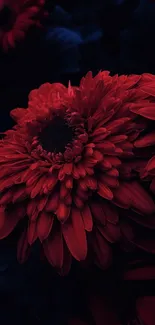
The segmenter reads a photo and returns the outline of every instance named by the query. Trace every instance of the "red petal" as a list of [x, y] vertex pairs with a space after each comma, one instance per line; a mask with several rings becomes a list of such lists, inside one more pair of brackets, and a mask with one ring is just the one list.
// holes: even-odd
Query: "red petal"
[[153, 179], [150, 186], [150, 190], [154, 193], [155, 193], [155, 178], [153, 178]]
[[8, 190], [5, 194], [1, 194], [0, 201], [0, 205], [4, 205], [8, 203], [10, 203], [11, 200], [13, 196], [13, 191], [12, 190]]
[[132, 206], [139, 210], [143, 213], [149, 214], [153, 214], [155, 211], [155, 205], [151, 197], [137, 182], [132, 182], [130, 187], [130, 184], [128, 184], [128, 188], [129, 188], [132, 194]]
[[118, 206], [125, 209], [129, 209], [129, 208], [131, 204], [128, 192], [126, 190], [124, 184], [121, 183], [119, 187], [117, 189], [113, 190], [114, 198], [113, 202]]
[[121, 165], [121, 162], [119, 158], [111, 156], [104, 156], [104, 160], [105, 160], [109, 162], [111, 166], [118, 167]]
[[28, 259], [30, 252], [30, 245], [28, 244], [27, 231], [26, 229], [21, 236], [18, 242], [17, 251], [17, 258], [19, 262], [19, 263], [23, 263]]
[[25, 188], [24, 188], [20, 187], [22, 188], [17, 189], [15, 193], [13, 193], [12, 198], [12, 202], [14, 203], [18, 201], [21, 201], [27, 198], [28, 195], [27, 194]]
[[43, 187], [46, 177], [41, 177], [37, 182], [35, 186], [33, 188], [31, 192], [31, 199], [35, 198], [40, 192]]
[[20, 108], [15, 108], [17, 109], [13, 109], [10, 113], [10, 115], [16, 122], [20, 121], [20, 119], [24, 118], [24, 117], [26, 113], [26, 109]]
[[133, 230], [131, 226], [132, 225], [130, 225], [125, 221], [126, 222], [122, 221], [121, 221], [120, 225], [122, 236], [123, 237], [125, 237], [121, 239], [125, 239], [130, 242], [134, 242], [133, 241], [135, 237], [134, 231]]
[[63, 264], [63, 240], [62, 236], [61, 231], [57, 230], [53, 228], [52, 234], [51, 235], [44, 243], [44, 251], [47, 258], [50, 264], [59, 269], [61, 269]]
[[88, 205], [86, 205], [82, 211], [82, 216], [84, 224], [85, 230], [90, 231], [92, 231], [93, 225], [92, 215], [90, 209]]
[[54, 217], [51, 215], [50, 215], [43, 211], [40, 215], [39, 218], [39, 220], [37, 222], [37, 233], [39, 238], [41, 242], [46, 239], [51, 231], [53, 225]]
[[103, 160], [103, 156], [101, 152], [97, 150], [94, 150], [93, 154], [93, 158], [97, 160], [97, 162], [101, 162]]
[[56, 175], [52, 175], [47, 178], [45, 175], [44, 179], [42, 176], [43, 181], [42, 185], [43, 189], [43, 191], [46, 195], [47, 190], [48, 192], [51, 191], [52, 191], [57, 183], [58, 180]]
[[2, 239], [8, 236], [14, 229], [21, 218], [21, 216], [17, 213], [16, 209], [11, 215], [6, 215], [5, 221], [3, 226], [2, 227], [1, 229], [0, 227], [0, 239]]
[[132, 208], [137, 211], [141, 212], [143, 214], [153, 214], [155, 211], [155, 205], [151, 197], [142, 187], [141, 185], [134, 181], [135, 182], [125, 183], [121, 183], [118, 189], [114, 190], [114, 201], [118, 206], [126, 208]]
[[105, 226], [106, 222], [105, 213], [104, 215], [103, 205], [100, 203], [96, 202], [92, 202], [91, 204], [90, 202], [90, 208], [92, 212], [93, 216], [93, 217], [95, 221], [96, 222], [104, 226]]
[[155, 116], [154, 103], [149, 103], [151, 104], [146, 104], [148, 105], [144, 107], [139, 109], [137, 113], [142, 116], [149, 119], [154, 120], [155, 120]]
[[153, 82], [148, 83], [151, 85], [149, 86], [148, 84], [141, 87], [141, 91], [142, 91], [148, 94], [149, 95], [153, 96], [154, 98], [155, 94], [155, 88], [153, 84], [151, 83]]
[[27, 233], [28, 241], [28, 242], [31, 246], [37, 238], [37, 230], [36, 228], [37, 224], [34, 220], [34, 222], [30, 222], [30, 224], [29, 224]]
[[83, 178], [84, 177], [86, 176], [86, 171], [83, 165], [79, 163], [79, 164], [76, 165], [76, 169], [79, 176]]
[[82, 218], [81, 214], [79, 210], [75, 208], [72, 208], [70, 219], [64, 224], [62, 226], [62, 230], [64, 238], [69, 249], [74, 258], [80, 261], [85, 259], [87, 254], [87, 242], [86, 235]]
[[144, 266], [142, 267], [136, 267], [135, 269], [127, 270], [124, 274], [124, 279], [127, 280], [137, 280], [135, 281], [140, 280], [138, 281], [145, 280], [151, 280], [155, 279], [155, 266]]
[[61, 183], [60, 190], [60, 198], [63, 199], [69, 194], [69, 190], [66, 188], [65, 183]]
[[27, 215], [31, 218], [35, 211], [36, 211], [38, 203], [38, 201], [36, 198], [28, 202], [27, 209]]
[[102, 226], [98, 226], [98, 228], [103, 237], [108, 241], [112, 243], [116, 242], [120, 240], [120, 230], [119, 226], [110, 224], [111, 223], [106, 223], [108, 224], [104, 227]]
[[67, 220], [70, 214], [70, 206], [67, 206], [64, 202], [60, 202], [58, 208], [56, 212], [57, 217], [59, 221], [64, 222]]
[[110, 187], [115, 188], [119, 186], [119, 183], [116, 177], [113, 177], [106, 174], [100, 176], [100, 182], [101, 180], [102, 184], [105, 184]]
[[111, 223], [115, 225], [116, 224], [117, 224], [119, 220], [119, 216], [117, 211], [115, 207], [113, 207], [109, 204], [107, 202], [103, 202], [105, 203], [102, 203], [102, 207], [105, 217], [106, 220]]
[[93, 248], [95, 255], [95, 261], [98, 266], [104, 269], [109, 267], [111, 265], [112, 259], [112, 253], [110, 245], [108, 244], [101, 234], [97, 231], [96, 230], [96, 235], [95, 233], [92, 239], [94, 241], [92, 242]]
[[59, 202], [59, 193], [56, 193], [52, 194], [48, 200], [48, 201], [45, 208], [47, 212], [51, 212], [49, 211], [55, 212], [57, 210]]
[[5, 222], [6, 216], [5, 209], [2, 207], [0, 207], [0, 229], [3, 228]]
[[139, 248], [145, 251], [150, 253], [155, 254], [155, 240], [151, 239], [145, 239], [137, 238], [135, 237], [132, 242]]
[[117, 169], [114, 168], [110, 170], [105, 173], [110, 176], [117, 177], [119, 176], [119, 173]]
[[144, 226], [145, 227], [152, 229], [155, 229], [155, 219], [154, 215], [141, 215], [137, 213], [129, 213], [128, 217], [133, 220], [137, 223]]
[[72, 189], [73, 187], [73, 180], [70, 176], [70, 178], [68, 177], [65, 181], [65, 185], [67, 189]]
[[106, 127], [107, 131], [111, 131], [112, 133], [113, 134], [117, 132], [123, 127], [124, 127], [124, 124], [130, 121], [130, 118], [126, 117], [125, 117], [118, 119], [111, 122], [106, 125]]
[[67, 275], [69, 272], [71, 267], [72, 257], [69, 251], [67, 246], [66, 245], [64, 241], [63, 247], [64, 251], [63, 252], [63, 265], [60, 271], [59, 272], [60, 275], [63, 276]]
[[111, 303], [107, 297], [101, 299], [100, 297], [97, 297], [93, 295], [90, 296], [90, 300], [91, 312], [94, 320], [94, 324], [99, 325], [121, 325], [120, 321], [118, 320], [117, 313], [116, 313], [112, 303]]
[[99, 187], [98, 194], [105, 199], [110, 200], [114, 199], [113, 198], [113, 194], [111, 190], [106, 185], [99, 181], [98, 184], [98, 189]]
[[97, 181], [94, 177], [88, 176], [85, 178], [85, 182], [88, 188], [93, 191], [97, 189]]
[[72, 171], [73, 178], [78, 179], [80, 178], [79, 172], [77, 167], [74, 165], [73, 168], [73, 173]]
[[146, 167], [146, 171], [148, 172], [155, 169], [155, 156], [153, 156], [149, 161]]
[[112, 136], [110, 137], [110, 141], [113, 143], [119, 143], [123, 141], [127, 140], [128, 137], [125, 135], [115, 135], [117, 136]]
[[66, 163], [63, 168], [64, 173], [68, 175], [71, 175], [72, 173], [73, 164], [71, 163]]
[[135, 147], [140, 148], [151, 146], [155, 144], [155, 132], [153, 132], [144, 136], [140, 139], [136, 140], [134, 144]]
[[[115, 145], [113, 143], [106, 141], [99, 143], [96, 144], [96, 148], [99, 149], [104, 153], [105, 151], [110, 153], [110, 152], [115, 150]], [[103, 158], [104, 160], [103, 155], [101, 160], [100, 158], [100, 162], [102, 162]]]
[[143, 324], [148, 325], [154, 325], [155, 323], [155, 297], [153, 296], [147, 296], [145, 297], [139, 297], [137, 300], [136, 304], [136, 308], [138, 316], [143, 323]]
[[77, 196], [74, 197], [74, 202], [76, 206], [78, 209], [82, 209], [84, 205], [84, 201], [80, 198]]
[[37, 206], [37, 210], [40, 212], [43, 210], [48, 200], [48, 196], [44, 196], [46, 197], [42, 197], [39, 201], [39, 202]]
[[92, 137], [98, 136], [106, 133], [106, 128], [100, 127], [102, 128], [100, 128], [94, 129], [96, 130], [92, 133]]

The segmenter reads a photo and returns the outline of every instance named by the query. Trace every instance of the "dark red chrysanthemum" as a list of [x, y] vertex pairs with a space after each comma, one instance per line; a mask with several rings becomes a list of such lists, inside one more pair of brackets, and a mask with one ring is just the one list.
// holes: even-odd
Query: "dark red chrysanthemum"
[[[112, 255], [111, 244], [120, 240], [120, 222], [123, 230], [123, 236], [130, 237], [125, 221], [129, 218], [144, 228], [155, 228], [155, 205], [150, 194], [139, 179], [139, 174], [146, 164], [144, 152], [144, 160], [134, 145], [143, 134], [148, 126], [148, 120], [131, 111], [138, 106], [147, 110], [149, 106], [147, 94], [141, 90], [145, 80], [144, 75], [119, 76], [111, 77], [108, 72], [100, 72], [94, 79], [90, 72], [81, 81], [79, 87], [66, 87], [61, 84], [45, 84], [30, 93], [27, 109], [17, 108], [12, 111], [11, 115], [17, 124], [12, 130], [6, 132], [4, 138], [0, 143], [0, 207], [1, 211], [0, 224], [0, 238], [6, 237], [14, 228], [19, 221], [24, 218], [28, 220], [28, 224], [19, 242], [18, 249], [18, 257], [22, 262], [28, 254], [28, 248], [38, 237], [43, 246], [45, 254], [51, 264], [66, 273], [70, 267], [72, 255], [78, 261], [85, 260], [89, 248], [97, 264], [104, 268], [110, 264]], [[137, 239], [136, 244], [142, 249], [144, 245], [139, 244]], [[143, 147], [147, 146], [144, 140]]]
[[41, 17], [45, 14], [43, 6], [44, 6], [45, 0], [3, 0], [0, 5], [0, 44], [6, 52], [10, 47], [14, 47], [16, 42], [24, 38], [27, 31], [32, 25], [40, 26], [40, 21]]

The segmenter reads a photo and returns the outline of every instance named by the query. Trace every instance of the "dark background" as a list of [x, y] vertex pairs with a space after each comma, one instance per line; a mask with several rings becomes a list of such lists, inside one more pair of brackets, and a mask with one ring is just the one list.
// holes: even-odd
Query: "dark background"
[[[95, 74], [100, 70], [109, 70], [113, 74], [140, 74], [144, 72], [155, 73], [155, 4], [145, 0], [112, 0], [75, 1], [61, 0], [57, 2], [48, 1], [46, 5], [49, 12], [49, 18], [43, 22], [42, 30], [30, 30], [24, 42], [18, 44], [15, 50], [10, 50], [6, 55], [0, 50], [0, 133], [11, 127], [13, 123], [9, 115], [10, 111], [16, 107], [26, 107], [29, 90], [39, 87], [43, 82], [61, 82], [67, 85], [69, 79], [73, 85], [78, 85], [81, 78], [89, 69]], [[0, 324], [5, 325], [24, 324], [53, 325], [66, 324], [66, 320], [69, 314], [79, 311], [83, 314], [82, 288], [86, 280], [79, 280], [80, 268], [74, 263], [70, 276], [61, 279], [48, 264], [40, 261], [37, 247], [35, 247], [29, 261], [23, 265], [19, 265], [16, 259], [16, 245], [18, 237], [18, 231], [0, 243]], [[132, 306], [132, 298], [140, 294], [152, 294], [154, 287], [152, 283], [140, 283], [120, 284], [116, 275], [119, 268], [119, 262], [122, 257], [118, 256], [113, 272], [108, 275], [108, 281], [103, 284], [103, 273], [93, 268], [94, 273], [101, 282], [107, 292], [119, 292], [124, 302], [121, 308], [124, 325], [126, 323], [126, 317], [129, 301]]]

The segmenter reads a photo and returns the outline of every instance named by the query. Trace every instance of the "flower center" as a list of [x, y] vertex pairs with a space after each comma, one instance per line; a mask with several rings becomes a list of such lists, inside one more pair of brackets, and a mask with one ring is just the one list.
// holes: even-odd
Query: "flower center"
[[6, 31], [8, 31], [10, 28], [12, 24], [12, 12], [10, 8], [8, 6], [4, 5], [0, 11], [0, 28], [1, 28]]
[[67, 145], [67, 144], [72, 142], [74, 136], [74, 132], [72, 128], [67, 125], [66, 121], [62, 118], [58, 116], [56, 116], [51, 122], [51, 123], [44, 128], [39, 135], [39, 139], [43, 149], [49, 152], [54, 152], [58, 153], [59, 152], [63, 153], [64, 152]]

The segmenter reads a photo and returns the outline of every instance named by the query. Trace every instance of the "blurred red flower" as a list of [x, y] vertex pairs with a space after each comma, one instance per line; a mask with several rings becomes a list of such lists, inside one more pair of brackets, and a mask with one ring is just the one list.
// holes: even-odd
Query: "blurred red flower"
[[[147, 142], [145, 133], [149, 128], [147, 119], [132, 111], [141, 106], [146, 113], [153, 104], [149, 102], [151, 96], [141, 90], [145, 82], [145, 75], [116, 76], [111, 77], [107, 71], [99, 73], [94, 79], [90, 71], [81, 81], [79, 87], [66, 87], [61, 84], [45, 84], [29, 93], [28, 109], [16, 108], [10, 114], [17, 124], [13, 129], [6, 132], [4, 139], [0, 141], [0, 203], [1, 207], [0, 224], [0, 238], [6, 237], [14, 228], [21, 219], [27, 218], [28, 224], [19, 242], [18, 249], [18, 258], [22, 261], [27, 257], [28, 249], [38, 237], [43, 245], [46, 257], [53, 266], [65, 273], [70, 269], [72, 255], [77, 261], [86, 260], [88, 248], [93, 254], [96, 264], [103, 268], [109, 267], [112, 257], [112, 244], [120, 240], [120, 223], [123, 230], [123, 236], [135, 243], [139, 247], [143, 249], [146, 243], [130, 237], [130, 231], [124, 221], [130, 219], [146, 228], [155, 228], [155, 205], [152, 197], [140, 180], [140, 175], [152, 154], [152, 149], [140, 152], [134, 145], [143, 136], [143, 149]], [[151, 245], [147, 249], [152, 249]]]
[[2, 0], [0, 3], [0, 45], [6, 52], [10, 47], [14, 47], [16, 42], [24, 38], [27, 31], [30, 27], [35, 25], [40, 27], [40, 20], [45, 14], [44, 8], [45, 0]]
[[90, 314], [89, 317], [89, 321], [87, 320], [83, 320], [79, 318], [73, 318], [69, 320], [68, 325], [93, 325], [91, 324], [98, 325], [103, 325], [101, 324], [108, 325], [123, 325], [120, 321], [116, 311], [115, 308], [110, 300], [105, 297], [101, 297], [100, 295], [96, 295], [92, 294], [87, 297], [88, 300], [87, 303], [88, 310]]
[[[101, 324], [108, 325], [122, 325], [127, 324], [127, 323], [119, 321], [118, 313], [115, 309], [115, 306], [107, 299], [105, 297], [90, 295], [88, 300], [89, 302], [88, 307], [90, 313], [90, 317], [89, 315], [90, 320], [89, 321], [80, 319], [81, 318], [74, 318], [69, 320], [68, 325], [103, 325]], [[136, 302], [136, 314], [137, 314], [135, 319], [128, 321], [128, 325], [154, 325], [155, 315], [155, 297], [153, 296], [146, 296], [142, 297], [139, 297]]]
[[136, 308], [138, 319], [140, 320], [140, 324], [149, 325], [154, 325], [155, 321], [155, 296], [145, 296], [143, 297], [139, 297], [136, 302]]
[[150, 190], [154, 193], [155, 193], [155, 150], [154, 146], [155, 140], [155, 127], [154, 129], [155, 123], [155, 80], [154, 76], [149, 74], [145, 74], [143, 77], [143, 85], [141, 89], [144, 95], [148, 97], [148, 105], [147, 110], [141, 106], [136, 106], [131, 110], [134, 112], [147, 119], [150, 123], [149, 125], [152, 125], [151, 129], [146, 133], [146, 135], [139, 139], [135, 142], [135, 147], [142, 150], [145, 148], [152, 151], [151, 157], [149, 161], [148, 160], [141, 174], [142, 179], [146, 179], [150, 181], [151, 182], [150, 186]]

